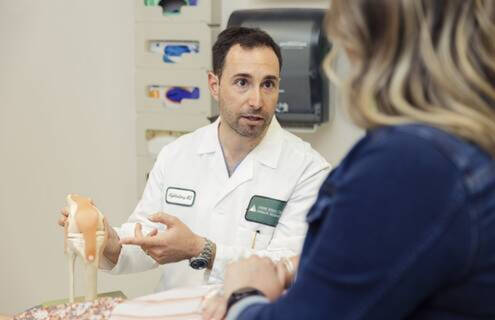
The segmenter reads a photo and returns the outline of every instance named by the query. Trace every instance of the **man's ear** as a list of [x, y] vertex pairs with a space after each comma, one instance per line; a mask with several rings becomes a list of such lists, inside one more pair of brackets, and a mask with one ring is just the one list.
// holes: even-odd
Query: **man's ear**
[[213, 98], [217, 101], [220, 99], [218, 99], [219, 91], [219, 84], [220, 80], [212, 71], [208, 72], [208, 84], [209, 90]]

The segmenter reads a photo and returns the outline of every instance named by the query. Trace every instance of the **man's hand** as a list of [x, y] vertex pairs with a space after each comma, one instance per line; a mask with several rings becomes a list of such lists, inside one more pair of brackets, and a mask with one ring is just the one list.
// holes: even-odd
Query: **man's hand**
[[232, 292], [241, 288], [248, 287], [253, 287], [263, 292], [270, 301], [277, 299], [282, 293], [284, 289], [284, 286], [280, 279], [281, 278], [277, 273], [277, 267], [272, 260], [266, 257], [262, 258], [254, 255], [250, 257], [228, 265], [226, 269], [224, 286], [225, 292], [225, 297], [229, 297]]
[[107, 230], [107, 236], [105, 248], [102, 254], [107, 258], [113, 263], [116, 264], [118, 261], [122, 247], [120, 243], [120, 238], [116, 231], [109, 225], [105, 217], [103, 220], [105, 226], [105, 230]]
[[[121, 248], [120, 239], [118, 235], [114, 229], [109, 225], [105, 217], [104, 219], [104, 224], [107, 231], [107, 236], [105, 248], [103, 252], [103, 255], [115, 264], [117, 263], [120, 254]], [[64, 207], [61, 212], [58, 222], [60, 226], [64, 227], [69, 215], [69, 207]]]
[[163, 232], [158, 233], [157, 229], [153, 229], [148, 235], [143, 236], [142, 232], [142, 228], [140, 224], [136, 224], [135, 233], [135, 238], [124, 238], [119, 242], [123, 244], [138, 245], [151, 257], [160, 264], [163, 264], [180, 261], [194, 257], [200, 254], [205, 244], [205, 239], [195, 234], [179, 219], [173, 216], [163, 213], [157, 213], [149, 217], [149, 220], [156, 223], [161, 223], [167, 226], [167, 229]]
[[60, 216], [58, 222], [58, 224], [62, 227], [64, 227], [69, 215], [69, 208], [67, 207], [63, 207], [60, 212]]

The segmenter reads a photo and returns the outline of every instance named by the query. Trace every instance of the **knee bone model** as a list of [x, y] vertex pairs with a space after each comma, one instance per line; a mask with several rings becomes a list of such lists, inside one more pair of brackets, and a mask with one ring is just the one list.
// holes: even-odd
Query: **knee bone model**
[[81, 257], [85, 265], [86, 287], [86, 301], [95, 300], [97, 295], [97, 269], [100, 257], [105, 246], [106, 234], [105, 226], [103, 221], [104, 217], [102, 213], [96, 208], [90, 199], [85, 197], [74, 194], [70, 194], [66, 197], [69, 208], [69, 215], [65, 225], [65, 251], [67, 255], [69, 267], [69, 301], [74, 303], [74, 263], [77, 255]]

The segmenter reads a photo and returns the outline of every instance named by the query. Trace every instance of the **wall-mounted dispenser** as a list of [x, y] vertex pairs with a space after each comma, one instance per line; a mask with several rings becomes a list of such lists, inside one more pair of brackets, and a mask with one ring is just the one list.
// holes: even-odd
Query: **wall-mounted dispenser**
[[328, 81], [321, 67], [322, 61], [330, 49], [330, 45], [325, 37], [323, 23], [326, 10], [322, 9], [305, 9], [297, 8], [285, 9], [275, 8], [273, 9], [255, 9], [234, 11], [229, 18], [228, 26], [240, 26], [260, 28], [272, 36], [281, 48], [283, 60], [283, 65], [281, 77], [279, 101], [277, 107], [277, 118], [284, 127], [291, 127], [312, 129], [329, 119], [329, 92]]

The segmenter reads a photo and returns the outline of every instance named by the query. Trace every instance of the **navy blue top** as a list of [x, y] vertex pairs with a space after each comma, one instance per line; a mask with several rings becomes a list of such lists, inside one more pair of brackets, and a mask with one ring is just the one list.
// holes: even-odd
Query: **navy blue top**
[[369, 320], [416, 319], [495, 319], [495, 161], [479, 148], [440, 130], [422, 125], [404, 125], [378, 129], [368, 133], [350, 152], [339, 167], [332, 172], [321, 187], [318, 198], [307, 217], [309, 228], [301, 257], [297, 280], [289, 291], [273, 304], [259, 303], [249, 305], [241, 313], [239, 319], [364, 319]]

